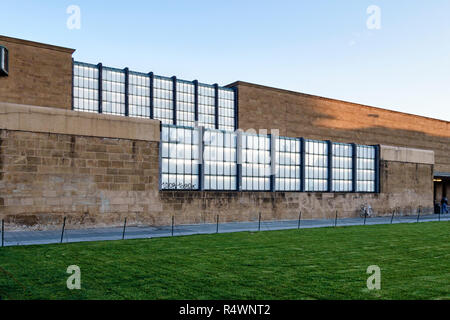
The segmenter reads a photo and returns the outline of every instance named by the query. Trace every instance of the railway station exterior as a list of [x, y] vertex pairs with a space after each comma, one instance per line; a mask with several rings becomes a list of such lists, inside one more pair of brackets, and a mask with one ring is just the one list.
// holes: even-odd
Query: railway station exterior
[[389, 215], [394, 209], [400, 214], [434, 212], [442, 197], [450, 194], [450, 122], [444, 121], [239, 81], [223, 86], [135, 71], [76, 61], [71, 58], [75, 50], [0, 35], [0, 218], [16, 228], [51, 228], [67, 217], [73, 226], [112, 226], [121, 224], [125, 216], [131, 224], [169, 225], [173, 215], [179, 224], [214, 222], [218, 213], [224, 222], [257, 220], [260, 213], [264, 220], [296, 219], [301, 211], [304, 219], [333, 218], [337, 210], [340, 217], [358, 217], [361, 206], [370, 205], [376, 215]]

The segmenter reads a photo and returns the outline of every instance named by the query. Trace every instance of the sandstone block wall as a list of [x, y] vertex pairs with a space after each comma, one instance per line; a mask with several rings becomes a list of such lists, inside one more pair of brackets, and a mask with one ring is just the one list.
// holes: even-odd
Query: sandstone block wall
[[6, 102], [67, 109], [71, 109], [72, 101], [72, 54], [75, 50], [23, 40], [0, 36], [0, 45], [7, 47], [9, 51], [9, 77], [0, 77], [0, 102]]
[[292, 137], [303, 137], [313, 139], [330, 140], [338, 142], [354, 142], [362, 144], [378, 144], [430, 150], [435, 151], [435, 171], [450, 172], [450, 122], [428, 118], [402, 113], [309, 95], [242, 82], [237, 82], [230, 85], [238, 87], [239, 127], [245, 130], [251, 129], [280, 129], [280, 135]]
[[300, 209], [304, 219], [333, 218], [337, 209], [340, 217], [358, 216], [361, 204], [370, 204], [378, 215], [389, 214], [397, 207], [404, 213], [415, 213], [418, 207], [428, 208], [432, 207], [432, 179], [433, 165], [385, 161], [381, 162], [381, 194], [269, 192], [207, 192], [185, 191], [159, 191], [159, 142], [129, 139], [105, 138], [68, 134], [19, 131], [3, 129], [0, 133], [0, 218], [5, 220], [8, 229], [39, 229], [60, 228], [64, 215], [67, 219], [68, 228], [79, 228], [122, 225], [125, 216], [130, 225], [169, 225], [173, 215], [177, 224], [201, 223], [214, 223], [217, 213], [222, 221], [256, 221], [261, 211], [263, 220], [284, 219], [297, 219]]

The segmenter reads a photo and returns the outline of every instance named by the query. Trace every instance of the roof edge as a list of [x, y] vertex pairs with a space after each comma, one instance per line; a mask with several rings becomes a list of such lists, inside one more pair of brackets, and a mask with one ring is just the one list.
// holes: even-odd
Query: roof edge
[[76, 49], [69, 48], [58, 46], [43, 43], [26, 40], [0, 35], [0, 41], [5, 41], [14, 43], [19, 44], [31, 46], [41, 48], [57, 51], [69, 53], [73, 54], [76, 50]]
[[344, 103], [350, 105], [372, 109], [385, 111], [393, 113], [406, 115], [424, 119], [443, 122], [449, 125], [450, 121], [415, 114], [404, 112], [378, 107], [352, 102], [320, 96], [316, 95], [308, 94], [290, 90], [273, 87], [242, 81], [236, 81], [224, 86], [230, 88], [238, 86], [243, 86], [252, 87], [290, 94], [298, 95], [311, 98], [329, 101], [333, 102], [337, 102]]

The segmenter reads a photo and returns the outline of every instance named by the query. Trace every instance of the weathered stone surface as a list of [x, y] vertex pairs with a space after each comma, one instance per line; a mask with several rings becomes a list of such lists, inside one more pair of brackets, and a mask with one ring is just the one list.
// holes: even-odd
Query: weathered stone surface
[[7, 47], [9, 51], [9, 77], [0, 77], [0, 101], [5, 102], [69, 109], [71, 108], [72, 94], [72, 53], [76, 50], [7, 37], [0, 36], [0, 45]]
[[[155, 141], [159, 141], [160, 129], [160, 122], [156, 120], [127, 117], [56, 109], [52, 108], [22, 105], [0, 102], [0, 128], [11, 130], [48, 133], [55, 133], [69, 135], [102, 137], [113, 138], [121, 138], [134, 140]], [[105, 152], [114, 153], [124, 153], [121, 147], [105, 144], [90, 145], [86, 152], [93, 152], [89, 156], [90, 158], [105, 159]], [[55, 149], [59, 152], [63, 144], [71, 144], [71, 141], [61, 141], [58, 146], [52, 141], [39, 141], [40, 145], [42, 149]], [[34, 141], [28, 141], [29, 153], [36, 146]], [[75, 152], [71, 148], [68, 152]], [[132, 146], [128, 148], [131, 152]], [[125, 153], [124, 158], [128, 158]]]
[[352, 142], [371, 145], [376, 144], [430, 150], [435, 151], [435, 171], [450, 172], [450, 122], [372, 107], [331, 99], [284, 90], [267, 87], [244, 82], [238, 82], [229, 85], [238, 87], [239, 127], [244, 130], [252, 129], [263, 130], [279, 129], [280, 135], [291, 137], [303, 137], [313, 139], [330, 140], [338, 142]]
[[[260, 211], [264, 220], [281, 219], [296, 219], [301, 209], [303, 218], [334, 218], [337, 209], [340, 217], [358, 216], [361, 204], [370, 204], [378, 215], [389, 214], [397, 207], [404, 212], [414, 212], [419, 206], [432, 208], [432, 165], [385, 161], [381, 162], [381, 194], [270, 192], [225, 192], [159, 191], [158, 183], [159, 179], [159, 142], [145, 141], [4, 130], [0, 131], [0, 218], [4, 218], [8, 228], [47, 228], [60, 227], [64, 216], [68, 217], [67, 223], [70, 228], [83, 228], [91, 226], [110, 226], [122, 224], [126, 216], [130, 225], [134, 224], [169, 225], [173, 215], [177, 224], [198, 223], [214, 223], [218, 214], [221, 221], [257, 221]], [[97, 160], [95, 150], [101, 150], [102, 158]]]

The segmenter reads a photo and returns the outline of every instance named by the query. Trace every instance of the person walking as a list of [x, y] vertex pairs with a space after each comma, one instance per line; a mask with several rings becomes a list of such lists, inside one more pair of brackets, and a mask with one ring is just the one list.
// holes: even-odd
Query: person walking
[[447, 213], [449, 213], [448, 208], [448, 201], [447, 197], [443, 197], [441, 201], [441, 208], [442, 208], [441, 210], [442, 214]]

